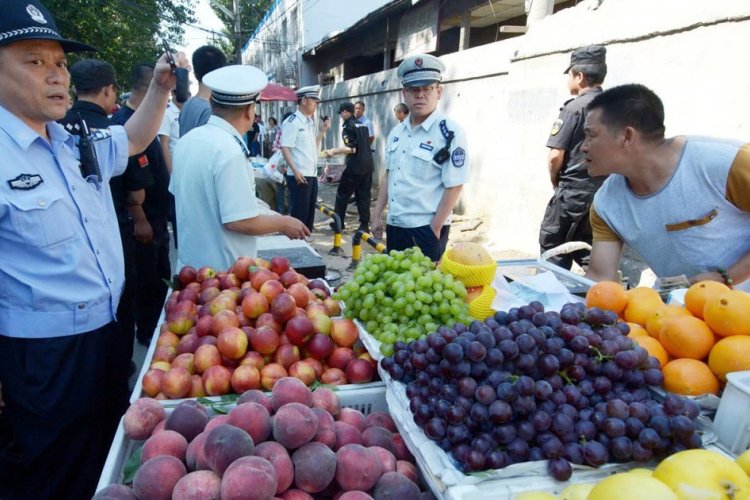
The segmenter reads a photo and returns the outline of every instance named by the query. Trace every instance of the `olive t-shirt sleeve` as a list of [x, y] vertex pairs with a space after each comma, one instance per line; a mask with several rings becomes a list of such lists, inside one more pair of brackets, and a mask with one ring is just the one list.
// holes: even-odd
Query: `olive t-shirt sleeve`
[[598, 214], [594, 206], [592, 205], [589, 213], [591, 228], [592, 226], [593, 240], [594, 242], [601, 241], [621, 241], [620, 238]]

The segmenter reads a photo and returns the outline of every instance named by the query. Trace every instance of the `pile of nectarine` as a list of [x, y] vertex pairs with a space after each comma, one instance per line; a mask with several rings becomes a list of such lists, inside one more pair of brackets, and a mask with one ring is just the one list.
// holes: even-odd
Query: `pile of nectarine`
[[333, 385], [371, 382], [376, 374], [376, 365], [359, 341], [356, 325], [350, 320], [336, 317], [342, 312], [339, 302], [331, 298], [326, 284], [319, 280], [310, 280], [295, 271], [285, 257], [275, 257], [270, 261], [240, 257], [226, 273], [204, 267], [197, 270], [188, 266], [181, 269], [178, 276], [180, 289], [170, 293], [165, 305], [165, 321], [161, 326], [150, 368], [142, 379], [143, 394], [151, 397], [173, 399], [188, 397], [214, 396], [254, 389], [270, 390], [276, 380], [287, 375], [295, 377], [310, 385], [316, 381]]
[[275, 383], [270, 396], [258, 390], [247, 391], [227, 414], [210, 416], [203, 406], [192, 400], [181, 402], [168, 416], [156, 400], [140, 398], [128, 409], [123, 420], [126, 434], [133, 439], [145, 440], [141, 449], [140, 466], [132, 479], [132, 489], [124, 485], [111, 485], [100, 491], [95, 498], [103, 498], [111, 490], [121, 495], [115, 498], [161, 499], [180, 498], [255, 498], [310, 499], [322, 496], [343, 499], [397, 498], [405, 500], [422, 498], [414, 459], [406, 447], [390, 416], [384, 412], [373, 412], [366, 416], [354, 408], [342, 408], [335, 392], [323, 386], [313, 391], [297, 379], [288, 376]]

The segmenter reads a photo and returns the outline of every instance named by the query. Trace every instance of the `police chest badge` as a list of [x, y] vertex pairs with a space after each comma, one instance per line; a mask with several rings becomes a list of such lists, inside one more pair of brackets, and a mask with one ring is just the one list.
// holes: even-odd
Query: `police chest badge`
[[43, 182], [43, 180], [40, 175], [36, 174], [21, 174], [13, 179], [7, 181], [11, 189], [20, 190], [29, 190], [33, 189]]
[[466, 157], [466, 153], [464, 149], [459, 147], [452, 152], [451, 157], [451, 161], [454, 167], [461, 167], [464, 165]]
[[563, 120], [558, 118], [553, 124], [550, 134], [551, 135], [553, 136], [558, 134], [561, 129], [563, 124]]

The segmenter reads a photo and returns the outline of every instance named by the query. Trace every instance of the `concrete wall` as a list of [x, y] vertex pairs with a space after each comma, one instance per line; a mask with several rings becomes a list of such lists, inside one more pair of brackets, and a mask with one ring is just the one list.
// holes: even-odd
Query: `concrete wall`
[[[468, 132], [470, 159], [473, 171], [472, 181], [465, 189], [461, 204], [468, 214], [490, 216], [486, 234], [494, 250], [512, 249], [538, 254], [537, 238], [539, 223], [552, 190], [547, 175], [545, 142], [562, 103], [569, 98], [564, 74], [572, 48], [595, 43], [606, 45], [609, 71], [604, 87], [631, 82], [643, 83], [657, 92], [665, 102], [667, 135], [687, 133], [750, 139], [750, 72], [747, 61], [747, 39], [750, 32], [750, 3], [746, 0], [587, 0], [536, 23], [524, 36], [448, 55], [443, 58], [448, 67], [441, 108], [462, 123]], [[394, 69], [324, 88], [323, 114], [334, 115], [340, 101], [363, 99], [376, 129], [376, 153], [381, 169], [385, 137], [396, 122], [391, 109], [400, 101], [400, 92]], [[326, 139], [328, 146], [338, 144], [338, 123], [334, 123], [333, 132]]]

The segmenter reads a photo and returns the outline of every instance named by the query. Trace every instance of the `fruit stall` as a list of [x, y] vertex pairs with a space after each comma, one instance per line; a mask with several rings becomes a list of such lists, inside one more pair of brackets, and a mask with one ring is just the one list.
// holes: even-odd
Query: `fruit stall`
[[[95, 498], [209, 498], [473, 499], [750, 499], [750, 295], [715, 282], [698, 282], [679, 294], [661, 294], [650, 288], [625, 289], [617, 282], [594, 283], [545, 263], [494, 262], [482, 246], [467, 243], [452, 245], [436, 266], [417, 249], [366, 256], [349, 279], [334, 290], [321, 278], [311, 279], [295, 269], [285, 256], [240, 257], [229, 270], [183, 268], [174, 283], [129, 407], [116, 434]], [[551, 280], [560, 286], [553, 292], [534, 288]], [[532, 266], [538, 276], [527, 280], [517, 272]]]

